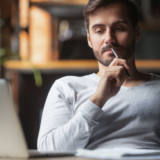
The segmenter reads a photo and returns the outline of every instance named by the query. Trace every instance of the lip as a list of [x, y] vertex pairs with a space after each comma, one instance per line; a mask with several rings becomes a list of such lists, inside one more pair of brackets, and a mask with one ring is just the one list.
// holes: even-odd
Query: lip
[[103, 54], [108, 54], [106, 55], [112, 54], [114, 53], [110, 50], [105, 50], [107, 51], [103, 52]]
[[[102, 53], [103, 54], [114, 54], [110, 48], [107, 49], [107, 50]], [[116, 52], [120, 50], [118, 49], [114, 49]]]
[[113, 51], [109, 48], [102, 53], [111, 52]]

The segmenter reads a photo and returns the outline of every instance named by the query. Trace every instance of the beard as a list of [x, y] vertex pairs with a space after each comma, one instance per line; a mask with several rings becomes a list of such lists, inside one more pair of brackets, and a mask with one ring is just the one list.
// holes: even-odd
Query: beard
[[117, 56], [120, 58], [126, 60], [126, 61], [130, 59], [134, 53], [135, 47], [135, 40], [133, 40], [129, 45], [125, 46], [117, 44], [112, 44], [110, 45], [106, 44], [101, 47], [101, 49], [100, 53], [96, 50], [93, 49], [94, 55], [98, 62], [102, 64], [104, 66], [109, 66], [114, 59], [115, 57], [115, 55], [113, 54], [108, 55], [111, 56], [107, 59], [103, 59], [101, 55], [109, 48], [113, 48], [120, 49], [123, 51], [123, 54]]

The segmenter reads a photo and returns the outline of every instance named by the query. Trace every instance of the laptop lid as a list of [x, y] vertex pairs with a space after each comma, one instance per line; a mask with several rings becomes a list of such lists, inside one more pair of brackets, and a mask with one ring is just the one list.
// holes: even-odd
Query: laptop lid
[[16, 111], [14, 107], [12, 98], [11, 97], [7, 83], [4, 79], [0, 79], [0, 157], [4, 157], [19, 158], [25, 158], [29, 157], [29, 156], [26, 143], [22, 129], [17, 115]]

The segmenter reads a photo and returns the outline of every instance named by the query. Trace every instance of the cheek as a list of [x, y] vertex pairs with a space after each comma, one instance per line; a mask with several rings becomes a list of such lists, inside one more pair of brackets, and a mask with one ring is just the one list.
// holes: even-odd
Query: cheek
[[101, 36], [93, 35], [89, 38], [91, 38], [91, 41], [93, 49], [100, 50], [100, 49], [103, 44], [103, 37]]
[[126, 33], [121, 34], [117, 35], [117, 39], [119, 43], [120, 44], [124, 46], [126, 46], [130, 44], [132, 42], [133, 42], [134, 37], [133, 36], [133, 35]]

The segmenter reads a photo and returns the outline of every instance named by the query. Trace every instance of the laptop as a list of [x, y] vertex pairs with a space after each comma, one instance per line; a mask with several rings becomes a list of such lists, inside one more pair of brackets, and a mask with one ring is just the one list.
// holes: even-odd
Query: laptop
[[73, 156], [76, 154], [73, 152], [59, 152], [55, 151], [51, 152], [40, 152], [36, 150], [30, 150], [30, 152], [27, 148], [27, 145], [23, 132], [19, 118], [14, 106], [13, 100], [10, 93], [9, 88], [6, 81], [4, 79], [0, 79], [0, 157], [5, 158], [20, 158], [39, 157], [50, 157], [69, 156]]

